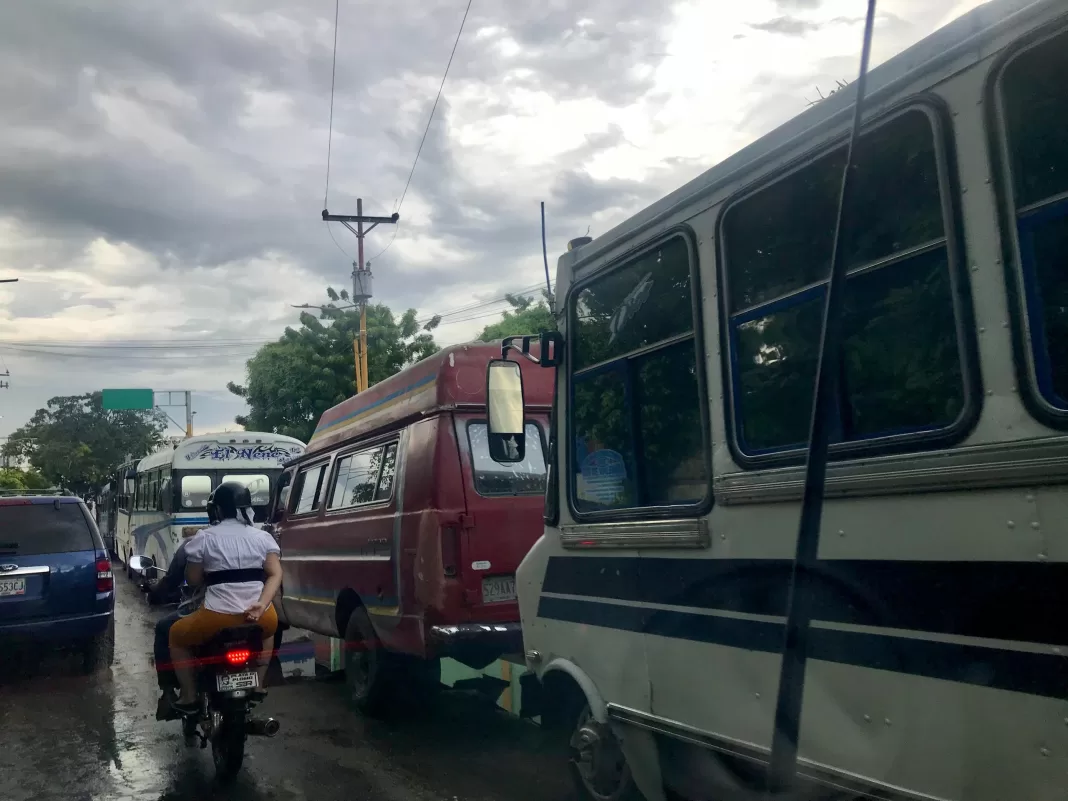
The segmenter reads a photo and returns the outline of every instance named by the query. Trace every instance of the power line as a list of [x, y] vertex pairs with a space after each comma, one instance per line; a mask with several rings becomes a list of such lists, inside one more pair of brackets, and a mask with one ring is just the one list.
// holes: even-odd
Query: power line
[[334, 104], [336, 76], [336, 62], [339, 12], [340, 0], [335, 0], [335, 19], [332, 66], [328, 134], [328, 147], [324, 196], [324, 209], [329, 207], [328, 199], [332, 144], [332, 131]]
[[449, 70], [453, 61], [463, 29], [471, 7], [473, 0], [468, 1], [462, 20], [433, 105], [411, 169], [405, 185], [395, 210], [399, 212], [409, 187], [428, 133], [446, 81]]

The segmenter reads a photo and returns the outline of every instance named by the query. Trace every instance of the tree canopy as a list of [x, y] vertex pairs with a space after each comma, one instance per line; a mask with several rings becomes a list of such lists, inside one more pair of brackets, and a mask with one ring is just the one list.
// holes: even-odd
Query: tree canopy
[[156, 410], [104, 410], [100, 391], [82, 395], [53, 397], [44, 408], [37, 410], [29, 422], [14, 432], [0, 451], [5, 456], [29, 463], [47, 482], [78, 494], [83, 494], [96, 489], [107, 481], [113, 470], [129, 456], [137, 458], [147, 455], [160, 445], [167, 422], [164, 414]]
[[525, 334], [537, 334], [543, 331], [556, 331], [556, 324], [549, 306], [550, 296], [547, 291], [543, 291], [541, 300], [535, 303], [532, 297], [509, 295], [504, 296], [513, 309], [504, 312], [503, 320], [486, 326], [479, 336], [479, 341], [494, 341], [509, 336]]
[[[360, 330], [358, 309], [338, 305], [338, 300], [347, 301], [349, 296], [344, 290], [339, 294], [327, 288], [329, 303], [321, 308], [318, 316], [307, 312], [300, 314], [300, 328], [287, 327], [278, 341], [264, 346], [246, 364], [246, 384], [228, 383], [228, 389], [249, 403], [250, 412], [235, 419], [248, 430], [267, 431], [289, 435], [308, 442], [323, 411], [356, 394], [353, 340]], [[373, 385], [395, 374], [405, 367], [436, 352], [438, 348], [431, 333], [440, 321], [435, 317], [421, 326], [414, 309], [409, 309], [398, 318], [385, 304], [368, 304], [367, 310], [368, 379]]]
[[25, 470], [17, 468], [0, 468], [0, 490], [12, 490], [16, 491], [48, 489], [52, 484], [35, 470]]

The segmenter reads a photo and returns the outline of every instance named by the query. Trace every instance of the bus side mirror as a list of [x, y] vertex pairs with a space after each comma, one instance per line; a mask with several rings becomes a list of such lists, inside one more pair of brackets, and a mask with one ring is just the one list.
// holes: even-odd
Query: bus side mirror
[[493, 359], [487, 366], [488, 443], [490, 456], [498, 463], [514, 463], [523, 461], [525, 457], [525, 428], [523, 386], [519, 363], [503, 359]]

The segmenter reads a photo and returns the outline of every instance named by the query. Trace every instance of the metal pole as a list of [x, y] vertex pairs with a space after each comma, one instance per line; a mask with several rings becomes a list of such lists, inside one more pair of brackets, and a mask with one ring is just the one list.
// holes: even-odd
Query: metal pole
[[551, 293], [551, 285], [547, 255], [546, 231], [545, 216], [545, 204], [543, 200], [540, 204], [541, 218], [541, 234], [543, 250], [543, 258], [547, 292], [549, 296], [548, 301], [551, 313], [555, 311]]
[[861, 125], [863, 103], [875, 12], [876, 0], [868, 0], [854, 112], [841, 185], [831, 257], [831, 269], [825, 305], [821, 346], [813, 403], [803, 500], [794, 560], [789, 584], [787, 614], [767, 785], [769, 796], [782, 796], [792, 788], [795, 778], [814, 586], [812, 579], [817, 563], [829, 441], [836, 408], [835, 387], [840, 358], [846, 271], [845, 258], [841, 248], [843, 221], [850, 208], [855, 153]]
[[193, 437], [193, 417], [191, 405], [191, 391], [186, 390], [185, 393], [186, 419], [186, 437]]
[[[363, 389], [366, 390], [368, 386], [367, 356], [366, 321], [366, 302], [360, 301], [360, 364], [359, 368], [361, 375]], [[362, 198], [357, 198], [357, 216], [361, 218], [357, 222], [358, 256], [358, 271], [362, 273], [364, 269], [364, 224], [362, 220], [363, 213], [362, 204]], [[354, 295], [356, 292], [356, 281], [357, 277], [354, 273]]]

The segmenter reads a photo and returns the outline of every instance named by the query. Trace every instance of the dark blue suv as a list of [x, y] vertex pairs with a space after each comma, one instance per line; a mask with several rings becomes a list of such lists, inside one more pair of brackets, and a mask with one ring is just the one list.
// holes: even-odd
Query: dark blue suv
[[44, 496], [0, 496], [0, 642], [0, 650], [20, 642], [74, 648], [80, 652], [84, 672], [91, 673], [110, 666], [114, 658], [115, 608], [114, 582], [109, 558], [96, 525], [84, 503], [76, 497]]

